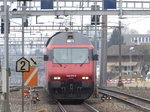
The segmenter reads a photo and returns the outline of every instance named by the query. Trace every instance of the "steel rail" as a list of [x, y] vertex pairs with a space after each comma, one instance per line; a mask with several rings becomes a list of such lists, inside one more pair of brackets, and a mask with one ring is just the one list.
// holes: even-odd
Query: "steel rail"
[[130, 97], [140, 100], [145, 102], [150, 103], [150, 100], [148, 99], [143, 98], [135, 95], [124, 93], [120, 91], [110, 90], [112, 89], [108, 89], [104, 88], [106, 89], [102, 88], [99, 88], [99, 89], [107, 91], [109, 91], [120, 94]]
[[86, 107], [92, 112], [101, 112], [88, 104], [84, 102], [85, 107]]
[[[84, 102], [83, 105], [83, 106], [91, 112], [101, 112], [88, 104]], [[57, 105], [62, 112], [68, 112], [63, 106], [60, 102], [57, 102]]]
[[[13, 92], [21, 90], [20, 89], [20, 87], [12, 87], [14, 88], [10, 88], [10, 92]], [[4, 92], [0, 91], [0, 94]]]
[[[148, 107], [143, 106], [133, 102], [133, 101], [125, 100], [125, 99], [123, 99], [115, 95], [112, 94], [112, 93], [115, 93], [112, 91], [107, 90], [105, 91], [105, 89], [104, 88], [102, 88], [101, 89], [99, 88], [99, 93], [104, 94], [113, 97], [114, 98], [117, 100], [121, 101], [129, 105], [130, 107], [131, 105], [139, 109], [144, 111], [144, 112], [150, 112], [150, 108], [147, 108]], [[136, 97], [132, 97], [131, 95], [130, 97], [137, 99]], [[119, 92], [115, 94], [119, 94]], [[125, 96], [126, 94], [124, 94]], [[143, 101], [142, 99], [141, 101]], [[138, 99], [139, 100], [139, 98]], [[103, 89], [103, 90], [102, 89]], [[112, 93], [111, 92], [112, 92]], [[121, 94], [121, 93], [120, 94]], [[123, 94], [122, 94], [123, 95]], [[147, 101], [146, 102], [147, 102]]]
[[57, 105], [62, 112], [67, 112], [63, 106], [62, 106], [60, 102], [57, 102]]

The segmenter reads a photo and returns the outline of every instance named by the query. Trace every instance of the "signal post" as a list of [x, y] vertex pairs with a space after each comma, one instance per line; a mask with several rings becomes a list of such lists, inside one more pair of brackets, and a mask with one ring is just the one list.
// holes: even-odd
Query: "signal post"
[[30, 100], [29, 105], [30, 103], [29, 108], [29, 112], [33, 111], [32, 110], [32, 94], [33, 96], [32, 89], [33, 87], [38, 86], [38, 72], [37, 61], [37, 57], [30, 57], [30, 69], [29, 67], [30, 71], [31, 72], [24, 72], [24, 86], [30, 87], [29, 98], [30, 98], [29, 102]]
[[16, 72], [22, 72], [22, 112], [24, 112], [24, 72], [29, 72], [30, 70], [30, 62], [25, 58], [24, 57], [20, 58], [17, 62], [16, 60]]

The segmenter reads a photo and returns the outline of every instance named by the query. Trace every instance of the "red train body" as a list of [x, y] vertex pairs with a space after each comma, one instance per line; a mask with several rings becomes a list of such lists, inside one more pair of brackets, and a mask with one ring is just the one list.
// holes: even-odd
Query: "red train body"
[[47, 41], [46, 47], [47, 51], [45, 56], [44, 54], [44, 58], [46, 66], [45, 71], [46, 69], [46, 77], [47, 89], [51, 96], [52, 96], [57, 99], [64, 100], [84, 100], [88, 98], [92, 95], [94, 89], [95, 73], [94, 60], [97, 60], [98, 56], [94, 54], [94, 48], [93, 46], [88, 39], [88, 38], [81, 34], [76, 32], [60, 32], [58, 33], [57, 33], [53, 36]]

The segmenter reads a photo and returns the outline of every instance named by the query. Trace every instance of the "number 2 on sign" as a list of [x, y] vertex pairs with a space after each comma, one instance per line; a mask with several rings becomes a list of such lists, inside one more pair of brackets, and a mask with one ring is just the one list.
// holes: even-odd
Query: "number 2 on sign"
[[21, 62], [21, 70], [25, 70], [24, 66], [25, 68], [25, 61], [21, 61], [20, 64]]

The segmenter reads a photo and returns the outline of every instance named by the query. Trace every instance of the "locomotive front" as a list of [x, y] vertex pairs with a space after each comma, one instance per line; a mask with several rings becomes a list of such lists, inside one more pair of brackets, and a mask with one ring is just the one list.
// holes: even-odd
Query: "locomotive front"
[[84, 100], [88, 98], [92, 95], [94, 88], [94, 80], [95, 75], [94, 64], [94, 60], [97, 60], [98, 55], [94, 55], [94, 50], [92, 45], [88, 39], [88, 38], [83, 36], [82, 34], [75, 32], [64, 32], [62, 33], [58, 33], [51, 37], [47, 42], [47, 53], [48, 54], [44, 55], [44, 59], [46, 62], [46, 68], [47, 88], [50, 95], [57, 99], [64, 100], [75, 100], [79, 99], [80, 100]]

